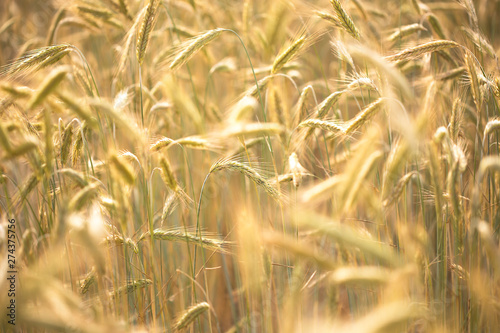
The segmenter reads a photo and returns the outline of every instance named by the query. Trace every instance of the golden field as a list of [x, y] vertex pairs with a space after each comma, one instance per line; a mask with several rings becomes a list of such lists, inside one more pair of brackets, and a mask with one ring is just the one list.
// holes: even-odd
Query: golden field
[[0, 298], [1, 332], [497, 332], [500, 328], [500, 61], [500, 2], [496, 0], [425, 1], [299, 0], [187, 1], [150, 0], [3, 0], [0, 4]]

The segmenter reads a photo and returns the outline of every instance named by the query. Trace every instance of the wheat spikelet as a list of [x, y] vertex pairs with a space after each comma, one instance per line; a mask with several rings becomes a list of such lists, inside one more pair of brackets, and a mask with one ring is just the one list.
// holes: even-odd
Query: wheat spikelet
[[169, 69], [172, 70], [176, 70], [191, 59], [196, 53], [209, 43], [218, 37], [224, 30], [224, 29], [217, 28], [206, 32], [195, 37], [179, 46], [177, 49], [181, 51], [175, 56], [170, 64]]
[[73, 169], [69, 168], [62, 168], [64, 169], [59, 169], [58, 172], [59, 173], [70, 178], [76, 182], [80, 187], [84, 187], [88, 185], [88, 181], [85, 175]]
[[163, 207], [163, 208], [160, 222], [162, 227], [165, 222], [166, 222], [168, 216], [172, 213], [176, 206], [178, 202], [178, 194], [176, 193], [172, 193], [174, 194], [169, 195], [166, 200]]
[[7, 93], [16, 99], [25, 99], [31, 97], [34, 91], [31, 88], [23, 86], [17, 86], [10, 84], [6, 82], [2, 82], [0, 85], [0, 89]]
[[130, 20], [133, 20], [133, 18], [131, 14], [130, 13], [129, 4], [128, 6], [127, 0], [118, 0], [118, 3], [119, 11], [124, 15]]
[[[147, 47], [149, 42], [151, 31], [153, 30], [159, 2], [158, 0], [150, 0], [146, 7], [141, 27], [137, 36], [136, 47], [136, 52], [137, 60], [140, 66], [141, 66], [144, 60], [145, 55]], [[128, 52], [128, 48], [126, 51]]]
[[344, 131], [346, 135], [350, 135], [376, 114], [380, 109], [383, 104], [384, 100], [380, 98], [375, 101], [364, 108], [355, 118], [348, 122], [346, 126]]
[[484, 36], [469, 29], [464, 27], [462, 27], [462, 31], [464, 32], [466, 36], [474, 45], [477, 49], [481, 52], [485, 51], [491, 58], [495, 58], [496, 57], [496, 53], [492, 45], [488, 42]]
[[[210, 238], [203, 234], [200, 236], [191, 233], [178, 230], [174, 230], [155, 229], [153, 232], [153, 238], [155, 239], [168, 241], [173, 242], [187, 243], [196, 244], [202, 244], [204, 248], [209, 250], [224, 253], [228, 252], [226, 248], [229, 244], [228, 242], [214, 238]], [[143, 240], [150, 237], [151, 235], [150, 231], [147, 231], [140, 236], [139, 241]]]
[[67, 54], [74, 49], [74, 46], [67, 44], [60, 44], [37, 49], [31, 51], [12, 63], [4, 67], [0, 71], [0, 75], [10, 74], [14, 75], [22, 73], [30, 73], [45, 67], [58, 61]]
[[469, 81], [474, 102], [476, 106], [478, 113], [481, 109], [482, 105], [482, 95], [479, 84], [476, 66], [473, 59], [471, 55], [467, 53], [465, 56], [465, 60], [468, 77]]
[[394, 42], [398, 40], [408, 36], [414, 33], [422, 31], [426, 31], [425, 27], [418, 23], [417, 23], [412, 24], [403, 26], [396, 31], [388, 37], [388, 41]]
[[29, 194], [35, 189], [39, 182], [39, 180], [36, 174], [32, 174], [22, 185], [21, 187], [13, 199], [13, 206], [16, 206], [26, 199]]
[[86, 294], [89, 290], [92, 285], [96, 282], [96, 277], [97, 273], [95, 267], [92, 267], [91, 271], [88, 272], [85, 277], [80, 286], [80, 293], [82, 294]]
[[294, 121], [292, 125], [294, 126], [292, 127], [297, 127], [302, 118], [302, 114], [307, 114], [307, 108], [306, 101], [309, 96], [313, 90], [312, 86], [310, 84], [302, 89], [302, 90], [296, 105], [294, 108], [294, 113], [295, 113], [293, 117]]
[[268, 246], [277, 246], [296, 257], [313, 262], [316, 265], [323, 270], [328, 271], [334, 270], [337, 266], [326, 254], [319, 254], [311, 248], [310, 244], [301, 244], [296, 242], [298, 241], [287, 236], [279, 235], [275, 233], [265, 233], [263, 239], [264, 244]]
[[178, 144], [188, 148], [194, 149], [207, 150], [213, 149], [217, 148], [209, 142], [209, 141], [203, 138], [197, 136], [188, 137], [182, 138], [175, 140], [168, 138], [164, 137], [160, 139], [154, 143], [150, 145], [150, 151], [157, 152], [163, 149], [167, 149], [176, 144]]
[[396, 186], [393, 190], [391, 194], [383, 201], [383, 205], [386, 207], [390, 206], [392, 204], [397, 200], [398, 200], [407, 184], [410, 182], [414, 175], [418, 174], [417, 172], [413, 171], [412, 171], [403, 176], [398, 182]]
[[150, 145], [150, 150], [154, 152], [157, 152], [164, 148], [171, 146], [171, 144], [175, 143], [176, 141], [172, 139], [165, 137], [163, 137], [154, 143]]
[[318, 107], [317, 113], [317, 117], [320, 119], [324, 118], [333, 105], [338, 102], [338, 101], [342, 95], [345, 91], [346, 90], [341, 90], [343, 91], [338, 91], [331, 94], [324, 100], [322, 102]]
[[494, 131], [500, 130], [500, 118], [496, 118], [489, 121], [488, 122], [485, 127], [483, 137], [485, 138], [491, 133]]
[[179, 186], [176, 180], [169, 162], [165, 157], [161, 157], [160, 161], [160, 165], [162, 173], [162, 177], [166, 185], [175, 192], [179, 191]]
[[391, 277], [391, 270], [384, 268], [376, 266], [364, 266], [362, 267], [342, 267], [337, 269], [332, 273], [330, 277], [330, 281], [335, 284], [350, 285], [381, 285], [385, 284], [389, 282]]
[[359, 40], [360, 36], [360, 34], [354, 23], [351, 18], [344, 9], [341, 4], [339, 0], [330, 0], [331, 5], [332, 4], [334, 11], [341, 26], [354, 38]]
[[93, 127], [97, 127], [97, 123], [95, 119], [87, 109], [82, 106], [75, 96], [60, 91], [55, 94], [70, 110], [74, 112], [76, 116], [81, 118], [87, 125]]
[[439, 38], [443, 40], [447, 39], [443, 31], [442, 25], [441, 24], [439, 20], [435, 15], [431, 13], [430, 15], [429, 13], [427, 18], [432, 28], [432, 29]]
[[6, 159], [12, 159], [26, 154], [38, 148], [38, 145], [36, 141], [30, 140], [26, 140], [25, 142], [19, 143], [9, 151], [7, 153], [5, 156]]
[[249, 166], [245, 164], [229, 159], [221, 159], [212, 165], [209, 173], [211, 173], [223, 170], [228, 170], [240, 172], [251, 180], [257, 185], [261, 187], [272, 197], [279, 202], [281, 196], [279, 192], [276, 188], [272, 186], [270, 182], [267, 180], [255, 170]]
[[321, 11], [315, 11], [315, 14], [322, 19], [327, 21], [338, 27], [342, 27], [341, 23], [336, 16], [333, 15], [327, 12]]
[[130, 50], [133, 42], [137, 27], [141, 21], [141, 17], [142, 17], [147, 8], [147, 7], [140, 12], [128, 32], [125, 39], [125, 43], [121, 53], [120, 60], [119, 58], [117, 69], [115, 73], [115, 77], [119, 76], [125, 68]]
[[289, 62], [292, 59], [297, 56], [307, 39], [307, 36], [303, 36], [298, 39], [295, 42], [276, 58], [274, 62], [271, 70], [271, 74], [274, 74], [281, 70], [285, 64]]
[[466, 68], [462, 66], [443, 73], [442, 73], [437, 76], [436, 75], [436, 80], [445, 81], [453, 79], [458, 77], [462, 75], [466, 70]]
[[294, 151], [289, 157], [289, 169], [292, 174], [293, 183], [296, 188], [298, 188], [302, 182], [302, 176], [306, 171], [306, 170], [300, 163], [297, 155]]
[[84, 138], [86, 134], [88, 131], [88, 127], [86, 122], [83, 122], [77, 132], [76, 138], [73, 144], [71, 151], [71, 163], [74, 167], [75, 166], [79, 160], [82, 154], [84, 143]]
[[343, 126], [336, 122], [327, 121], [316, 119], [308, 119], [308, 120], [301, 122], [298, 127], [308, 127], [312, 129], [319, 128], [336, 134], [345, 132], [345, 130]]
[[93, 183], [88, 185], [75, 194], [69, 203], [68, 206], [69, 211], [74, 212], [78, 212], [95, 197], [97, 196], [98, 191], [99, 183]]
[[281, 124], [271, 123], [248, 123], [244, 124], [237, 124], [233, 125], [220, 134], [224, 137], [239, 137], [241, 136], [246, 137], [253, 137], [266, 136], [277, 135], [283, 133], [285, 129]]
[[363, 254], [376, 258], [385, 263], [391, 266], [401, 266], [401, 260], [398, 255], [389, 245], [370, 239], [367, 235], [363, 235], [352, 227], [346, 224], [342, 224], [327, 217], [307, 210], [302, 210], [293, 215], [293, 219], [297, 225], [310, 229], [335, 241], [342, 246], [350, 246], [359, 248]]
[[126, 294], [130, 294], [138, 289], [140, 289], [144, 288], [153, 283], [150, 279], [138, 279], [140, 280], [135, 280], [126, 284], [111, 292], [110, 291], [110, 296], [111, 298], [115, 298], [120, 295]]
[[112, 164], [115, 168], [124, 181], [130, 185], [133, 185], [135, 181], [135, 177], [134, 172], [131, 166], [125, 161], [124, 161], [117, 156], [113, 154], [110, 158], [111, 165]]
[[454, 101], [452, 108], [452, 113], [450, 119], [449, 126], [449, 130], [450, 136], [453, 141], [456, 141], [458, 137], [459, 132], [463, 114], [463, 110], [462, 103], [460, 98], [456, 98]]
[[365, 180], [373, 170], [373, 167], [383, 155], [383, 153], [379, 151], [375, 151], [366, 158], [364, 164], [362, 164], [357, 173], [352, 175], [346, 179], [342, 193], [342, 197], [344, 200], [344, 210], [349, 209], [353, 204], [357, 194], [360, 188]]
[[344, 181], [344, 178], [340, 175], [335, 175], [325, 180], [318, 184], [317, 184], [303, 192], [301, 196], [301, 202], [308, 203], [322, 200], [326, 200], [330, 197], [328, 195]]
[[111, 235], [104, 238], [101, 243], [109, 246], [114, 245], [114, 246], [119, 245], [125, 245], [127, 246], [134, 251], [134, 253], [138, 254], [139, 250], [137, 245], [132, 239], [128, 238], [124, 238], [124, 237], [120, 235], [114, 234], [115, 235]]
[[53, 70], [49, 75], [41, 84], [41, 86], [35, 94], [34, 93], [28, 103], [28, 108], [32, 109], [40, 105], [46, 97], [52, 93], [62, 81], [66, 76], [68, 72], [68, 67], [60, 67]]
[[73, 138], [73, 127], [71, 123], [69, 123], [64, 130], [62, 134], [62, 139], [61, 137], [62, 142], [60, 151], [61, 165], [65, 165], [68, 159]]
[[249, 96], [254, 98], [258, 98], [259, 97], [259, 93], [262, 93], [267, 87], [271, 81], [274, 77], [273, 75], [269, 75], [258, 81], [257, 84], [247, 90], [244, 94], [244, 96]]
[[453, 41], [447, 40], [436, 40], [438, 41], [433, 41], [413, 47], [404, 50], [394, 55], [384, 58], [390, 61], [394, 61], [409, 60], [417, 58], [427, 53], [434, 52], [447, 49], [453, 47], [460, 47], [460, 44]]
[[192, 306], [186, 310], [179, 316], [174, 325], [174, 329], [179, 330], [183, 329], [187, 327], [197, 318], [206, 311], [210, 309], [210, 305], [206, 302], [202, 302]]
[[105, 8], [94, 6], [90, 6], [82, 4], [80, 5], [76, 5], [76, 9], [80, 12], [82, 13], [89, 14], [97, 18], [101, 18], [106, 20], [111, 18], [113, 15], [113, 13]]

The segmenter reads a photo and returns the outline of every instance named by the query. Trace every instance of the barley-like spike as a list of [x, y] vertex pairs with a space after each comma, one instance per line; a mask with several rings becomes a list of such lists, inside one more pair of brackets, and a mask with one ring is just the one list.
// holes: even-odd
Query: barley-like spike
[[247, 137], [254, 137], [275, 135], [283, 133], [285, 129], [281, 124], [271, 123], [248, 123], [244, 124], [237, 124], [233, 125], [221, 134], [225, 137], [238, 137], [242, 136]]
[[474, 45], [480, 52], [486, 51], [486, 52], [491, 58], [495, 58], [496, 57], [496, 53], [492, 45], [480, 34], [475, 32], [470, 29], [463, 27], [462, 26], [462, 31], [464, 32], [466, 36]]
[[385, 199], [383, 203], [384, 207], [388, 207], [389, 206], [397, 200], [401, 195], [404, 189], [413, 177], [415, 175], [419, 173], [415, 171], [412, 171], [403, 176], [398, 182], [396, 186], [390, 195]]
[[225, 29], [218, 28], [216, 29], [210, 30], [191, 39], [179, 46], [180, 51], [175, 57], [170, 64], [169, 69], [172, 70], [176, 70], [191, 59], [196, 53], [209, 43], [218, 37]]
[[142, 65], [145, 55], [151, 32], [153, 29], [157, 12], [157, 9], [159, 1], [157, 0], [150, 0], [146, 8], [142, 22], [142, 24], [137, 37], [136, 46], [136, 54], [139, 65]]
[[4, 67], [0, 71], [0, 75], [5, 74], [9, 74], [13, 75], [32, 72], [42, 68], [50, 64], [54, 63], [54, 59], [60, 60], [62, 54], [63, 56], [74, 49], [74, 46], [67, 44], [59, 44], [38, 49], [28, 52], [28, 53], [12, 63]]
[[46, 97], [52, 93], [62, 81], [65, 77], [68, 72], [68, 67], [59, 67], [52, 71], [48, 77], [42, 82], [39, 90], [33, 95], [28, 103], [28, 108], [32, 109], [40, 105]]
[[425, 27], [418, 23], [414, 23], [409, 25], [403, 26], [388, 37], [388, 41], [394, 42], [405, 37], [417, 32], [422, 31], [426, 31]]
[[110, 293], [110, 297], [115, 298], [119, 295], [129, 294], [137, 290], [137, 289], [141, 289], [144, 288], [153, 283], [150, 279], [138, 279], [140, 280], [135, 280], [124, 285], [115, 290]]
[[124, 15], [130, 20], [133, 20], [133, 18], [131, 14], [130, 13], [129, 7], [127, 1], [128, 0], [118, 0], [118, 3], [119, 11]]
[[110, 11], [104, 8], [100, 8], [95, 6], [81, 5], [77, 5], [76, 8], [79, 12], [87, 14], [89, 14], [94, 17], [106, 20], [112, 17], [113, 13]]
[[208, 310], [210, 309], [210, 305], [206, 302], [201, 302], [189, 308], [183, 313], [179, 316], [175, 324], [174, 325], [174, 329], [179, 330], [184, 329], [203, 313]]
[[111, 155], [110, 161], [124, 180], [130, 185], [133, 185], [135, 181], [135, 177], [134, 172], [130, 164], [116, 156], [117, 155], [113, 155], [112, 157]]
[[443, 40], [446, 40], [446, 37], [443, 31], [442, 25], [441, 24], [439, 20], [435, 15], [431, 13], [430, 15], [429, 13], [427, 18], [432, 28], [432, 29], [439, 38]]
[[462, 103], [460, 98], [456, 98], [453, 104], [452, 109], [452, 113], [450, 119], [449, 130], [450, 136], [453, 142], [456, 142], [458, 135], [461, 122], [463, 113], [463, 109], [461, 105]]
[[67, 125], [62, 134], [62, 138], [61, 139], [62, 141], [60, 154], [61, 162], [62, 165], [65, 165], [68, 159], [73, 138], [73, 127], [71, 123]]
[[453, 41], [447, 40], [436, 40], [438, 41], [433, 41], [413, 47], [404, 50], [394, 55], [386, 57], [386, 59], [393, 62], [403, 60], [409, 60], [417, 58], [427, 53], [442, 50], [453, 47], [460, 47], [460, 44]]
[[120, 75], [121, 73], [125, 68], [129, 54], [135, 34], [137, 27], [141, 21], [141, 16], [142, 18], [144, 11], [148, 8], [146, 7], [139, 13], [133, 24], [127, 33], [124, 46], [122, 50], [115, 75], [116, 76]]
[[474, 102], [476, 106], [478, 112], [480, 112], [482, 105], [482, 95], [479, 84], [476, 66], [473, 59], [470, 54], [467, 53], [465, 56], [465, 60], [468, 77]]
[[489, 121], [488, 122], [485, 127], [484, 131], [484, 135], [483, 137], [485, 138], [491, 133], [494, 131], [500, 130], [500, 118], [496, 118]]
[[88, 181], [85, 176], [85, 175], [73, 169], [69, 168], [58, 169], [58, 173], [60, 173], [74, 180], [79, 186], [84, 187], [88, 185]]
[[355, 118], [348, 122], [345, 131], [345, 135], [350, 135], [360, 127], [367, 121], [373, 117], [380, 109], [384, 101], [381, 97], [375, 101], [364, 108]]
[[341, 4], [339, 0], [330, 0], [338, 20], [343, 28], [354, 38], [359, 40], [360, 36], [360, 34], [354, 23], [351, 18], [344, 9]]
[[78, 101], [76, 97], [67, 93], [64, 93], [60, 91], [55, 94], [69, 109], [73, 111], [76, 116], [81, 118], [87, 124], [91, 126], [97, 126], [97, 123], [95, 119], [87, 109], [82, 106], [80, 101]]
[[80, 211], [84, 206], [96, 196], [98, 191], [99, 183], [93, 183], [78, 191], [74, 196], [69, 203], [69, 211], [76, 212]]
[[90, 288], [95, 282], [97, 273], [95, 267], [92, 267], [91, 271], [90, 272], [86, 274], [85, 278], [81, 284], [80, 287], [80, 293], [82, 294], [86, 294]]
[[287, 63], [294, 57], [298, 54], [306, 41], [306, 36], [303, 36], [298, 39], [295, 42], [276, 58], [274, 62], [272, 67], [271, 74], [275, 74], [276, 73], [283, 68], [283, 66]]
[[327, 12], [321, 11], [315, 11], [316, 15], [320, 17], [320, 18], [329, 22], [338, 27], [342, 27], [341, 23], [336, 16], [333, 15]]
[[165, 157], [161, 157], [160, 162], [161, 172], [162, 178], [167, 186], [172, 190], [177, 193], [179, 186], [176, 180], [169, 162]]
[[164, 204], [160, 222], [161, 226], [163, 226], [166, 221], [168, 217], [173, 211], [178, 203], [178, 194], [176, 193], [172, 193], [174, 194], [169, 195], [166, 200]]
[[18, 157], [24, 155], [33, 150], [37, 148], [38, 148], [37, 142], [29, 140], [26, 141], [18, 144], [9, 151], [5, 157], [6, 159], [10, 159]]
[[[154, 239], [176, 242], [198, 244], [202, 244], [204, 248], [209, 250], [224, 253], [228, 252], [226, 248], [229, 243], [225, 241], [214, 238], [210, 238], [203, 235], [199, 236], [192, 233], [179, 230], [174, 230], [156, 229], [152, 231]], [[139, 241], [141, 241], [150, 237], [150, 231], [147, 231], [140, 236]]]
[[449, 80], [454, 79], [460, 76], [464, 73], [465, 73], [466, 69], [464, 66], [460, 66], [460, 67], [455, 68], [446, 72], [440, 74], [436, 76], [436, 80], [445, 81]]
[[345, 91], [346, 90], [343, 90], [332, 93], [318, 106], [317, 114], [318, 119], [323, 119], [334, 104], [337, 103], [340, 98]]
[[336, 134], [340, 133], [344, 133], [345, 129], [341, 124], [334, 122], [321, 120], [319, 119], [308, 119], [308, 120], [301, 122], [298, 127], [307, 127], [312, 129], [319, 128]]
[[279, 192], [276, 188], [272, 186], [270, 182], [261, 175], [255, 170], [249, 166], [245, 164], [233, 160], [227, 159], [221, 159], [212, 165], [210, 172], [211, 173], [222, 170], [226, 170], [237, 171], [241, 173], [247, 177], [251, 180], [256, 184], [261, 187], [272, 197], [279, 202], [281, 196]]
[[129, 238], [125, 238], [120, 235], [116, 234], [112, 234], [114, 235], [107, 236], [101, 243], [109, 246], [114, 245], [125, 245], [132, 249], [137, 255], [139, 251], [137, 244], [133, 240]]

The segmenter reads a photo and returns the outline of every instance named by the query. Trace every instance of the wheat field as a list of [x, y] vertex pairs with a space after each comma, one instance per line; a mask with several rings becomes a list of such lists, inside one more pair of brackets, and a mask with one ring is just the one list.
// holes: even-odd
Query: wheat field
[[0, 297], [2, 332], [494, 332], [500, 332], [500, 1], [356, 0], [215, 0], [1, 0], [0, 5]]

